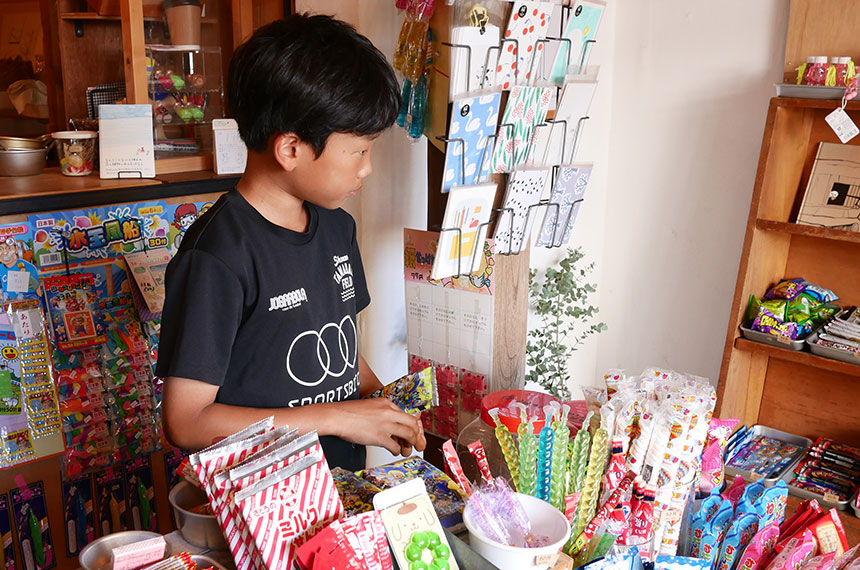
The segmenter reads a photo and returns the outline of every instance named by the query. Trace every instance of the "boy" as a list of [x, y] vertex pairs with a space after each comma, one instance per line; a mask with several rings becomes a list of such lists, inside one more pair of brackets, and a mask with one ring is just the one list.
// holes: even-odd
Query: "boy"
[[356, 314], [370, 304], [352, 218], [339, 207], [361, 188], [362, 180], [371, 173], [370, 151], [376, 137], [394, 122], [400, 107], [397, 80], [383, 55], [351, 26], [324, 16], [295, 15], [261, 28], [234, 53], [229, 70], [227, 100], [249, 152], [246, 170], [238, 184], [192, 225], [168, 268], [157, 374], [165, 378], [163, 413], [166, 435], [175, 446], [198, 449], [261, 418], [274, 414], [277, 426], [287, 424], [304, 432], [317, 429], [329, 464], [355, 470], [364, 468], [365, 445], [378, 445], [405, 456], [426, 445], [420, 420], [404, 413], [386, 399], [359, 399], [382, 386], [357, 351]]

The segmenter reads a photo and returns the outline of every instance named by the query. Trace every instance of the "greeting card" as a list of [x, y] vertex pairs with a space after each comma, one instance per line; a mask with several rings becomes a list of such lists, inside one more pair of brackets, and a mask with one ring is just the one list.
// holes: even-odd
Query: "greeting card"
[[498, 120], [499, 105], [501, 96], [500, 91], [483, 95], [458, 99], [453, 104], [448, 134], [449, 138], [446, 151], [442, 193], [447, 192], [455, 185], [463, 185], [478, 184], [486, 181], [490, 171], [490, 160], [493, 147], [492, 143]]
[[533, 206], [539, 202], [550, 171], [546, 169], [517, 170], [512, 172], [507, 187], [503, 206], [504, 210], [499, 218], [494, 238], [500, 253], [516, 253], [522, 251], [528, 244], [528, 239], [537, 211]]
[[537, 2], [520, 0], [514, 3], [508, 25], [503, 38], [499, 60], [496, 68], [495, 85], [500, 86], [504, 90], [508, 90], [517, 85], [525, 85], [530, 79], [531, 70], [530, 68], [533, 57], [544, 49], [543, 43], [537, 41], [546, 37], [551, 14], [554, 2]]
[[457, 45], [469, 45], [469, 50], [459, 47], [451, 47], [451, 71], [449, 85], [449, 99], [453, 100], [467, 93], [481, 89], [487, 89], [495, 86], [495, 76], [493, 72], [496, 68], [500, 50], [491, 48], [498, 48], [500, 39], [500, 30], [498, 26], [488, 23], [484, 27], [470, 26], [456, 26], [451, 31], [451, 43]]
[[565, 84], [561, 97], [552, 122], [535, 131], [532, 160], [532, 164], [548, 166], [562, 164], [570, 164], [574, 160], [576, 142], [579, 137], [579, 132], [585, 123], [579, 120], [587, 116], [597, 85], [596, 78], [573, 78]]
[[586, 188], [592, 169], [592, 164], [560, 166], [550, 197], [550, 204], [558, 204], [557, 208], [551, 206], [547, 208], [539, 236], [536, 243], [537, 247], [558, 247], [567, 243], [583, 199]]
[[598, 29], [606, 4], [600, 0], [577, 0], [571, 12], [571, 16], [562, 37], [570, 40], [570, 42], [560, 42], [550, 80], [555, 83], [560, 83], [564, 81], [570, 65], [578, 74], [586, 66], [593, 44], [585, 42], [596, 39]]
[[517, 86], [512, 89], [505, 111], [502, 122], [499, 127], [490, 168], [493, 173], [508, 172], [517, 166], [525, 163], [529, 155], [530, 148], [533, 143], [535, 127], [544, 122], [551, 102], [553, 88], [549, 87]]
[[483, 251], [483, 245], [487, 231], [489, 218], [496, 191], [496, 183], [472, 186], [454, 186], [449, 195], [438, 246], [430, 278], [437, 280], [455, 275], [467, 274], [479, 268], [482, 257], [476, 253]]

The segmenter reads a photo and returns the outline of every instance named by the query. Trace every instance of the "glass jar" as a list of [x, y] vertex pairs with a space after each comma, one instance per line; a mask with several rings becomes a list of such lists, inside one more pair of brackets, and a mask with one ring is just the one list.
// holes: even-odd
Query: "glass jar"
[[[506, 390], [492, 393], [484, 397], [481, 402], [480, 415], [460, 431], [455, 447], [466, 476], [470, 482], [480, 481], [480, 474], [476, 461], [469, 451], [467, 445], [475, 441], [480, 441], [485, 451], [492, 476], [504, 478], [511, 483], [511, 476], [495, 431], [496, 424], [489, 410], [498, 409], [499, 419], [513, 437], [514, 444], [517, 444], [517, 432], [520, 425], [520, 404], [525, 405], [528, 416], [533, 419], [533, 429], [535, 434], [539, 434], [545, 423], [544, 407], [552, 402], [563, 403], [549, 394], [524, 390]], [[572, 407], [568, 417], [568, 425], [574, 434], [581, 426], [585, 413], [585, 402], [581, 401], [567, 402]]]

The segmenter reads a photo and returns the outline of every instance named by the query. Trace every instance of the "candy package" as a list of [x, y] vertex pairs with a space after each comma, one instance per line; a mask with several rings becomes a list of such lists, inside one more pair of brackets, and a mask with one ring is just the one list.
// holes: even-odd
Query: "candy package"
[[799, 537], [792, 538], [787, 544], [785, 548], [772, 560], [768, 566], [768, 570], [794, 570], [801, 567], [812, 557], [815, 549], [815, 540], [811, 531], [807, 530]]
[[751, 327], [754, 330], [777, 336], [785, 337], [794, 340], [798, 338], [798, 327], [797, 323], [791, 322], [784, 322], [770, 311], [762, 306], [753, 321]]
[[770, 524], [759, 529], [742, 553], [738, 559], [737, 570], [756, 570], [760, 566], [762, 562], [767, 560], [772, 554], [775, 544], [779, 537], [779, 527], [775, 524]]
[[836, 552], [830, 552], [813, 557], [808, 560], [801, 568], [801, 570], [830, 570], [834, 563], [836, 556]]
[[407, 413], [415, 415], [439, 404], [439, 396], [434, 369], [432, 366], [405, 376], [388, 384], [381, 389], [373, 393], [368, 397], [386, 397]]
[[751, 514], [743, 514], [736, 517], [724, 539], [721, 552], [717, 561], [716, 570], [733, 570], [743, 551], [744, 546], [748, 545], [759, 529], [759, 519], [757, 515]]
[[655, 558], [654, 566], [654, 570], [710, 570], [711, 565], [708, 561], [696, 558], [679, 556], [659, 555]]
[[382, 489], [355, 474], [339, 467], [336, 467], [331, 470], [334, 481], [340, 495], [347, 516], [355, 515], [373, 510], [372, 497]]
[[702, 503], [698, 511], [693, 516], [691, 520], [691, 556], [695, 558], [702, 558], [701, 554], [702, 540], [710, 521], [723, 506], [724, 504], [728, 504], [728, 508], [732, 510], [732, 505], [727, 501], [718, 495], [709, 495]]
[[699, 490], [707, 494], [712, 490], [721, 488], [724, 481], [724, 467], [723, 458], [729, 435], [739, 421], [738, 419], [724, 419], [712, 418], [709, 425], [707, 438], [702, 456], [701, 473], [699, 480]]
[[705, 523], [703, 530], [702, 528], [701, 544], [698, 557], [709, 561], [713, 561], [718, 559], [721, 544], [730, 526], [733, 514], [730, 502], [724, 501], [711, 519]]
[[764, 294], [766, 299], [783, 299], [790, 300], [794, 298], [800, 293], [805, 290], [807, 282], [801, 278], [795, 279], [786, 279], [782, 280]]

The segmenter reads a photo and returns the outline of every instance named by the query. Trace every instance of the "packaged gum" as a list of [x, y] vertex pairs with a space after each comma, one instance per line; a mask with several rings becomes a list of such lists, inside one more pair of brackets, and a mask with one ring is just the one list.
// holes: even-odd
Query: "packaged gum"
[[815, 548], [815, 540], [811, 531], [805, 530], [802, 536], [793, 538], [788, 543], [784, 549], [778, 554], [768, 566], [766, 570], [794, 570], [799, 568], [811, 558]]
[[309, 535], [342, 516], [343, 509], [329, 469], [321, 448], [318, 444], [306, 455], [264, 478], [250, 487], [236, 492], [235, 499], [256, 546], [263, 558], [263, 565], [268, 570], [287, 570], [291, 567], [295, 549], [303, 543]]
[[716, 570], [734, 570], [737, 561], [743, 552], [743, 547], [749, 544], [758, 531], [759, 527], [759, 518], [753, 514], [741, 515], [734, 520], [723, 542], [722, 548]]
[[763, 561], [771, 555], [776, 542], [779, 537], [779, 528], [775, 523], [762, 528], [755, 534], [738, 559], [738, 563], [737, 570], [757, 570]]

